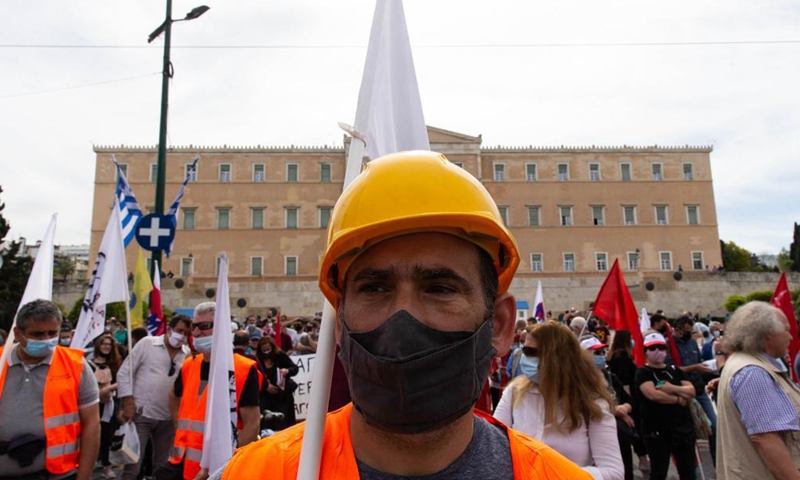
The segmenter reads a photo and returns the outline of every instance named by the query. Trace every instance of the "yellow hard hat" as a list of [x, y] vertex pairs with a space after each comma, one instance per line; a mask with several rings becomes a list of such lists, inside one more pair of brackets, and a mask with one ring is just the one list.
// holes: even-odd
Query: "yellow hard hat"
[[377, 243], [392, 237], [418, 232], [440, 232], [452, 234], [471, 242], [490, 254], [498, 273], [498, 294], [506, 293], [519, 263], [519, 255], [516, 241], [506, 227], [494, 201], [482, 184], [465, 170], [449, 162], [443, 154], [426, 151], [409, 151], [389, 155], [370, 161], [361, 173], [342, 194], [333, 210], [329, 225], [327, 247], [320, 266], [319, 285], [322, 292], [333, 306], [347, 270], [358, 255]]

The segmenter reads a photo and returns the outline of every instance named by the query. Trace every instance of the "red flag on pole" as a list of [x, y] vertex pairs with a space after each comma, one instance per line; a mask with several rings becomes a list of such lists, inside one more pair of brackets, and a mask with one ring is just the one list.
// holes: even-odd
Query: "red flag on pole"
[[278, 349], [282, 349], [282, 332], [281, 317], [281, 313], [279, 309], [276, 316], [275, 331], [275, 342]]
[[616, 259], [595, 300], [592, 313], [604, 321], [614, 330], [628, 329], [634, 341], [634, 361], [638, 367], [645, 364], [643, 348], [643, 338], [639, 326], [639, 316], [621, 271]]
[[789, 348], [790, 360], [789, 369], [792, 373], [793, 380], [798, 381], [793, 367], [794, 361], [797, 354], [800, 349], [800, 337], [798, 334], [798, 325], [792, 302], [791, 294], [789, 290], [785, 272], [781, 276], [771, 300], [771, 304], [778, 308], [783, 312], [787, 319], [790, 327], [791, 341]]

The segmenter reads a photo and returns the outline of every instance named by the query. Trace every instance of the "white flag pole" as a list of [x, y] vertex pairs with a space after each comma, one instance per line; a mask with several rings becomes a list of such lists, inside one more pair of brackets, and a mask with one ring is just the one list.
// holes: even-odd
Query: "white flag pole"
[[[29, 276], [27, 284], [19, 305], [17, 311], [26, 304], [37, 299], [52, 300], [53, 273], [54, 263], [54, 239], [57, 222], [57, 214], [53, 214], [42, 242], [39, 247], [33, 267]], [[4, 376], [8, 357], [14, 344], [15, 338], [14, 328], [16, 324], [16, 313], [5, 343], [6, 347], [0, 357], [0, 381]]]

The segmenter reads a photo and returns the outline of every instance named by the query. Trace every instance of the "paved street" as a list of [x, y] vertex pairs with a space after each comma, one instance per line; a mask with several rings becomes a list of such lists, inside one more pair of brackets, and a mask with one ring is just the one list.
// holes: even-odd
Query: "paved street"
[[[698, 480], [711, 480], [716, 479], [715, 471], [711, 459], [707, 441], [703, 441], [699, 443], [699, 447], [703, 468], [704, 478], [699, 471], [696, 478]], [[634, 461], [635, 469], [634, 478], [646, 480], [648, 478], [643, 476], [638, 470], [638, 459], [634, 454]], [[674, 465], [671, 465], [667, 480], [678, 480], [678, 475]]]

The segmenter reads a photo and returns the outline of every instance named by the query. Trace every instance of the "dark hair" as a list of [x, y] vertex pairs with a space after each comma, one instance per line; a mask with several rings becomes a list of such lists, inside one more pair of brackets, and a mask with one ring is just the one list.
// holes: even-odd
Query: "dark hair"
[[667, 320], [666, 317], [658, 313], [656, 313], [650, 317], [651, 323], [651, 324], [657, 322], [665, 321]]
[[269, 343], [271, 347], [273, 353], [277, 355], [283, 351], [278, 347], [274, 339], [269, 335], [264, 335], [259, 341], [258, 346], [255, 353], [258, 360], [263, 361], [267, 358], [262, 352], [262, 348], [264, 344]]
[[28, 303], [21, 307], [17, 315], [16, 325], [21, 331], [25, 331], [28, 325], [31, 320], [40, 321], [58, 320], [60, 324], [63, 320], [60, 309], [51, 301], [38, 299]]
[[693, 326], [694, 322], [692, 318], [691, 317], [687, 315], [683, 315], [676, 320], [676, 329], [680, 329], [685, 325]]
[[479, 272], [484, 294], [484, 298], [487, 312], [492, 312], [494, 309], [494, 304], [497, 298], [498, 292], [498, 272], [490, 255], [484, 250], [479, 248]]
[[192, 320], [189, 316], [181, 314], [174, 314], [169, 323], [169, 327], [174, 330], [174, 329], [179, 323], [183, 323], [187, 328], [191, 330], [191, 324]]
[[249, 342], [250, 338], [249, 334], [244, 331], [236, 331], [233, 336], [233, 346], [247, 346]]
[[608, 359], [611, 359], [623, 356], [623, 351], [629, 359], [632, 355], [631, 339], [632, 337], [630, 331], [623, 329], [616, 331], [608, 355]]
[[111, 340], [111, 350], [108, 358], [106, 361], [108, 366], [111, 370], [113, 379], [115, 379], [122, 362], [122, 358], [119, 351], [118, 344], [114, 336], [108, 333], [104, 333], [94, 340], [94, 354], [96, 358], [98, 356], [100, 346], [106, 338]]
[[137, 342], [142, 339], [148, 336], [148, 331], [146, 328], [142, 327], [137, 327], [139, 328], [136, 328], [131, 331], [131, 335], [133, 342]]

